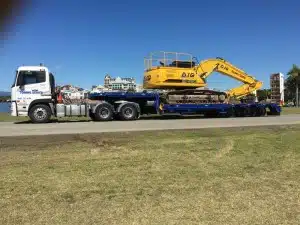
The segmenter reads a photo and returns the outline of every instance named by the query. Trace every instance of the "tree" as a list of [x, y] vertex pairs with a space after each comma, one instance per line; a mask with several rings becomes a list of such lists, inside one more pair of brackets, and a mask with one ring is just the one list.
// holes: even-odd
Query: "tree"
[[271, 97], [271, 90], [269, 89], [264, 89], [260, 90], [257, 90], [257, 95], [258, 101], [262, 101], [268, 99], [272, 98]]
[[5, 102], [10, 99], [10, 96], [0, 96], [0, 102]]
[[127, 92], [136, 92], [136, 90], [132, 87], [131, 87], [127, 89]]
[[300, 76], [300, 67], [299, 67], [295, 64], [293, 64], [292, 68], [289, 70], [287, 74], [288, 76], [285, 82], [285, 92], [286, 100], [291, 101], [293, 101], [295, 104], [296, 102], [296, 83], [298, 78], [299, 80]]

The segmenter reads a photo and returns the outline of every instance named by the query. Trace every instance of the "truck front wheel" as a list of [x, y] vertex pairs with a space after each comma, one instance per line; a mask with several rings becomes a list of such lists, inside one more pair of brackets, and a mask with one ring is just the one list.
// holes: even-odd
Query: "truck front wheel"
[[32, 122], [35, 123], [46, 123], [50, 121], [51, 115], [51, 110], [49, 106], [41, 104], [36, 104], [38, 105], [34, 105], [29, 111], [29, 116]]

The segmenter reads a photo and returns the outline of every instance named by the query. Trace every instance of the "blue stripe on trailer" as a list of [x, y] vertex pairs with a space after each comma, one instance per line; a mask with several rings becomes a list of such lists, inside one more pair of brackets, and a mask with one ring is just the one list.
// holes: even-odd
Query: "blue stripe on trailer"
[[173, 113], [180, 112], [184, 113], [185, 112], [196, 112], [200, 110], [203, 111], [217, 110], [217, 111], [222, 113], [222, 112], [226, 113], [228, 111], [226, 110], [232, 109], [233, 105], [229, 104], [167, 104], [163, 106], [163, 109], [164, 111]]

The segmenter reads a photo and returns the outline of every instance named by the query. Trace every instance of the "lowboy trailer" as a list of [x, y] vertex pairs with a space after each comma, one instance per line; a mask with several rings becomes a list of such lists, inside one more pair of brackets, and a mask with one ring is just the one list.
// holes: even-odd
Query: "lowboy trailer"
[[[98, 121], [118, 119], [125, 120], [136, 120], [142, 115], [165, 115], [172, 114], [187, 115], [196, 114], [203, 115], [207, 117], [254, 117], [270, 115], [280, 115], [281, 111], [281, 107], [277, 104], [271, 103], [264, 104], [260, 103], [245, 103], [231, 104], [227, 103], [213, 104], [164, 104], [162, 103], [160, 94], [156, 93], [150, 93], [140, 92], [136, 93], [116, 92], [105, 92], [101, 93], [90, 94], [89, 99], [100, 102], [91, 106], [91, 117]], [[100, 115], [105, 115], [104, 118]], [[100, 112], [107, 112], [103, 114]]]

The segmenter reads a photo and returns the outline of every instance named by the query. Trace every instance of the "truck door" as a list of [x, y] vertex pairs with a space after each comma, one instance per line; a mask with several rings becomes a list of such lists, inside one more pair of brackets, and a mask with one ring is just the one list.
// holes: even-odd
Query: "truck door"
[[[51, 98], [51, 94], [49, 97], [49, 93], [51, 93], [49, 82], [47, 78], [46, 71], [44, 70], [25, 70], [23, 71], [19, 71], [16, 83], [15, 89], [16, 93], [15, 95], [17, 106], [17, 110], [19, 114], [27, 114], [29, 106], [31, 102], [37, 99], [40, 99]], [[48, 95], [44, 94], [48, 93]]]

